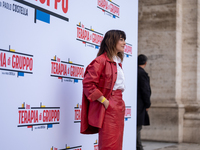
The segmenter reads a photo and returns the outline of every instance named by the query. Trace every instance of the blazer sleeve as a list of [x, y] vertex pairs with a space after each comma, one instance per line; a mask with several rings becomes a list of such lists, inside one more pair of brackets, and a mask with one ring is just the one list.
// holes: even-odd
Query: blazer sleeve
[[104, 94], [98, 89], [99, 79], [102, 72], [104, 68], [105, 63], [100, 60], [96, 59], [92, 61], [87, 67], [84, 75], [83, 84], [83, 92], [89, 101], [91, 101], [91, 102], [96, 100]]
[[151, 94], [151, 90], [150, 85], [148, 74], [144, 72], [142, 72], [139, 76], [139, 80], [140, 88], [142, 99], [145, 105], [145, 108], [149, 108], [151, 105], [150, 98]]

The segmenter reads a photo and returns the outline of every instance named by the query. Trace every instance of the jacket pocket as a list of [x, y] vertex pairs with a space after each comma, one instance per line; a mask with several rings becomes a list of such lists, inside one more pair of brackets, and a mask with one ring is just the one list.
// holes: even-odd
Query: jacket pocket
[[111, 108], [111, 101], [109, 101], [109, 104], [106, 110], [107, 111], [109, 111]]

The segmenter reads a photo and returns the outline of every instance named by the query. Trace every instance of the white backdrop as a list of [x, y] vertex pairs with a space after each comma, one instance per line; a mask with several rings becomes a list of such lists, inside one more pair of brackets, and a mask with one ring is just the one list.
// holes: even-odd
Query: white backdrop
[[126, 82], [126, 88], [123, 96], [126, 106], [124, 137], [123, 150], [135, 149], [136, 142], [136, 94], [137, 44], [138, 0], [128, 0], [124, 1], [120, 0], [42, 0], [0, 0], [0, 17], [1, 21], [0, 26], [1, 30], [0, 43], [0, 112], [1, 123], [0, 124], [0, 149], [8, 150], [12, 149], [25, 150], [57, 150], [63, 149], [86, 150], [97, 150], [98, 142], [98, 135], [84, 135], [80, 134], [80, 117], [82, 94], [82, 84], [83, 74], [88, 64], [95, 58], [99, 48], [100, 42], [106, 32], [111, 29], [119, 29], [125, 31], [127, 36], [126, 43], [127, 41], [123, 66]]

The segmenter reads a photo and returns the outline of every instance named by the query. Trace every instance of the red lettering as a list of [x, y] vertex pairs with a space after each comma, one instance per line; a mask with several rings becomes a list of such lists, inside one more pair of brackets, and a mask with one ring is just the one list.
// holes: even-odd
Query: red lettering
[[34, 118], [35, 118], [35, 110], [33, 111], [32, 109], [31, 112], [31, 117], [30, 115], [31, 123]]
[[94, 150], [98, 150], [98, 145], [94, 145]]
[[71, 66], [70, 69], [70, 76], [75, 77], [82, 77], [83, 79], [84, 73], [84, 68], [76, 66]]
[[35, 119], [34, 118], [34, 123], [38, 122], [38, 110], [36, 110]]
[[24, 116], [24, 111], [22, 111], [21, 120], [22, 125], [24, 122], [23, 120]]
[[93, 43], [100, 44], [103, 38], [103, 36], [95, 34], [94, 32], [92, 35], [92, 41]]
[[105, 0], [99, 0], [98, 3], [99, 6], [105, 9], [108, 9], [108, 2]]
[[110, 12], [114, 13], [114, 5], [112, 4], [110, 4]]
[[51, 62], [51, 73], [54, 74], [62, 75], [67, 76], [67, 74], [70, 74], [70, 76], [77, 77], [82, 77], [83, 79], [84, 73], [84, 68], [76, 66], [72, 66], [71, 64], [70, 69], [69, 67], [67, 71], [67, 65], [65, 64], [53, 62]]
[[70, 69], [70, 76], [73, 76], [73, 66], [71, 66]]
[[46, 111], [48, 110], [44, 110], [43, 113], [43, 122], [48, 122], [46, 120], [47, 116], [47, 112]]
[[74, 66], [75, 70], [75, 77], [78, 77], [78, 73], [79, 67]]
[[0, 56], [0, 60], [2, 68], [3, 66], [6, 67], [6, 53], [1, 53]]
[[119, 7], [116, 6], [112, 4], [110, 4], [110, 12], [111, 12], [118, 15], [119, 17]]
[[9, 56], [7, 64], [10, 65], [10, 61], [11, 63], [10, 58]]
[[29, 69], [31, 72], [33, 68], [33, 60], [31, 57], [29, 60], [29, 57], [25, 57], [16, 55], [13, 55], [12, 58], [12, 68], [21, 69], [21, 70], [26, 68], [27, 71]]
[[[62, 9], [64, 13], [67, 13], [68, 9], [68, 0], [62, 0]], [[57, 9], [58, 3], [60, 3], [61, 0], [55, 0], [55, 9]]]
[[87, 40], [88, 34], [89, 36], [89, 31], [85, 30], [84, 29], [82, 35], [83, 33], [83, 39], [86, 40]]
[[0, 63], [1, 61], [0, 65], [2, 66], [2, 53], [0, 53]]
[[54, 72], [52, 73], [56, 74], [56, 63], [54, 61], [53, 65], [54, 63], [54, 69], [53, 67]]
[[23, 66], [21, 65], [23, 64], [22, 61], [23, 57], [21, 56], [19, 56], [19, 69], [22, 69]]
[[16, 55], [16, 67], [18, 70], [19, 66], [19, 57], [20, 56]]
[[92, 35], [92, 41], [94, 44], [96, 40], [95, 37], [96, 39], [96, 34], [94, 32]]
[[44, 4], [46, 0], [40, 0], [41, 3]]
[[93, 43], [100, 44], [103, 38], [102, 36], [94, 33], [92, 35], [92, 41]]
[[82, 79], [84, 76], [84, 68], [82, 68], [81, 75], [82, 73]]
[[47, 0], [47, 5], [50, 6], [50, 0]]
[[58, 62], [57, 64], [56, 68], [57, 66], [56, 70], [56, 74], [59, 74], [60, 70], [60, 64]]
[[67, 13], [68, 9], [68, 0], [62, 0], [62, 9], [64, 13]]
[[86, 40], [85, 39], [85, 34], [86, 32], [83, 28], [82, 30], [82, 34], [81, 32], [82, 35], [82, 39]]
[[58, 110], [57, 109], [56, 114], [57, 121], [59, 121], [60, 117], [60, 111]]
[[38, 122], [38, 110], [22, 110], [24, 111], [19, 111], [19, 124], [29, 123], [33, 123], [32, 122], [34, 119], [34, 123]]
[[23, 70], [24, 68], [25, 67], [27, 62], [26, 57], [22, 57], [24, 58], [23, 61]]
[[51, 121], [53, 121], [53, 118], [55, 122], [55, 113], [53, 109], [51, 112]]
[[[62, 0], [62, 10], [65, 14], [66, 13], [68, 12], [68, 0]], [[50, 0], [39, 0], [41, 4], [44, 4], [46, 1], [46, 5], [49, 6], [50, 6]], [[60, 4], [61, 0], [55, 0], [54, 8], [57, 9], [58, 8], [58, 4], [59, 2]], [[36, 1], [37, 1], [38, 0], [36, 0]]]
[[27, 111], [25, 109], [24, 114], [24, 123], [28, 123], [27, 116]]
[[77, 109], [75, 109], [75, 120], [81, 120], [81, 111]]
[[54, 72], [54, 62], [51, 62], [51, 67], [52, 65], [51, 70], [52, 75]]
[[125, 45], [125, 47], [124, 52], [130, 54], [132, 54], [132, 47], [128, 45]]
[[49, 118], [48, 116], [48, 122], [51, 122], [52, 120], [52, 110], [49, 110], [48, 113]]
[[54, 74], [63, 75], [67, 75], [67, 65], [65, 64], [55, 62], [51, 62], [51, 73]]
[[29, 58], [27, 58], [26, 69], [27, 70], [29, 66], [30, 60], [29, 62]]
[[57, 6], [58, 2], [62, 1], [60, 0], [55, 0], [55, 9], [57, 9]]
[[116, 7], [116, 12], [119, 17], [119, 7]]
[[[50, 6], [50, 0], [47, 0], [47, 6]], [[46, 0], [40, 0], [41, 3], [44, 4]], [[37, 1], [38, 0], [36, 0], [36, 1]]]
[[55, 63], [55, 74], [57, 74], [58, 67], [58, 63]]
[[77, 28], [77, 37], [81, 39], [89, 41], [90, 40], [90, 36], [89, 31], [82, 29], [78, 27]]
[[64, 65], [64, 71], [63, 75], [67, 75], [67, 65]]
[[98, 6], [101, 6], [101, 0], [98, 0]]
[[77, 37], [80, 38], [81, 38], [81, 31], [82, 29], [78, 27], [77, 28]]
[[61, 64], [60, 69], [60, 75], [62, 75], [64, 70], [64, 66], [65, 65]]
[[126, 108], [125, 110], [125, 114], [126, 118], [127, 116], [131, 116], [131, 109], [130, 108]]
[[109, 6], [108, 1], [104, 0], [98, 0], [98, 6], [107, 10], [111, 10], [109, 11], [113, 13], [113, 14], [117, 14], [119, 17], [119, 7], [111, 3], [110, 4]]
[[28, 122], [31, 123], [32, 123], [31, 117], [30, 114], [30, 109], [28, 112]]
[[30, 105], [26, 104], [26, 109], [30, 109]]
[[34, 59], [30, 58], [29, 63], [29, 68], [31, 72], [33, 68], [33, 60]]
[[3, 60], [3, 67], [5, 65], [6, 68], [6, 53], [4, 53]]
[[22, 120], [21, 116], [22, 118], [22, 111], [18, 111], [19, 113], [19, 125], [21, 122], [21, 118]]
[[57, 121], [55, 120], [59, 121], [60, 114], [58, 113], [60, 113], [59, 110], [44, 110], [43, 113], [43, 122], [48, 122]]

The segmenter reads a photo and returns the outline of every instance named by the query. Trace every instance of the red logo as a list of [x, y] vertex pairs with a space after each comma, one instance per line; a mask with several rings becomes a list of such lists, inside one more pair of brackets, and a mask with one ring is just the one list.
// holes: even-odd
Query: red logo
[[96, 49], [98, 49], [103, 38], [103, 34], [100, 33], [91, 28], [92, 29], [86, 28], [85, 28], [83, 24], [79, 23], [77, 26], [77, 40], [83, 42], [83, 44], [87, 44], [85, 43], [95, 46]]
[[47, 107], [41, 103], [40, 106], [41, 107], [32, 107], [28, 104], [23, 103], [21, 107], [18, 107], [19, 120], [18, 127], [23, 127], [32, 128], [32, 131], [34, 126], [41, 126], [39, 127], [35, 127], [35, 129], [44, 128], [45, 128], [45, 124], [47, 127], [47, 129], [53, 127], [53, 124], [59, 124], [60, 118], [60, 107]]
[[113, 17], [113, 18], [118, 17], [119, 19], [120, 11], [120, 6], [110, 0], [98, 0], [97, 3], [97, 8], [101, 9], [103, 12], [106, 12], [114, 16]]
[[131, 106], [126, 106], [125, 111], [125, 121], [126, 121], [131, 118]]
[[98, 144], [96, 139], [96, 142], [94, 144], [94, 150], [98, 150]]
[[129, 55], [127, 56], [132, 56], [132, 45], [127, 43], [126, 44], [124, 50], [124, 54]]
[[[58, 7], [59, 4], [60, 6], [59, 7], [61, 6], [63, 12], [66, 13], [67, 13], [68, 9], [68, 0], [54, 0], [54, 3], [53, 4], [55, 9], [57, 9]], [[50, 6], [50, 0], [35, 0], [41, 3], [42, 4], [47, 4], [45, 5]]]
[[78, 80], [82, 80], [84, 75], [84, 65], [76, 64], [71, 61], [61, 61], [61, 59], [55, 56], [54, 55], [54, 59], [51, 59], [51, 76], [54, 77], [58, 77], [58, 79], [68, 78], [70, 79], [74, 79], [74, 82], [78, 82]]
[[[15, 1], [22, 4], [32, 8], [35, 10], [34, 17], [34, 22], [36, 23], [37, 20], [39, 20], [50, 24], [50, 16], [53, 16], [60, 19], [68, 22], [69, 20], [70, 19], [66, 17], [59, 14], [55, 13], [58, 8], [62, 9], [62, 11], [65, 15], [68, 11], [68, 0], [54, 0], [54, 2], [50, 2], [50, 0], [35, 0], [35, 2], [31, 2], [23, 0], [13, 0]], [[16, 12], [21, 13], [21, 11], [17, 11], [17, 7], [24, 8], [20, 6], [13, 4], [15, 11]], [[26, 9], [24, 10], [26, 11], [21, 14], [28, 15], [28, 9], [23, 8]], [[54, 11], [50, 11], [53, 7]], [[46, 8], [40, 7], [42, 5]], [[48, 8], [49, 6], [49, 9], [44, 9], [47, 8]], [[45, 5], [47, 6], [44, 6]]]
[[33, 60], [33, 55], [23, 53], [19, 52], [17, 52], [9, 47], [9, 50], [0, 49], [0, 70], [10, 71], [17, 72], [18, 72], [18, 76], [24, 76], [24, 73], [32, 74], [33, 72], [33, 64], [34, 58]]
[[74, 123], [78, 123], [81, 122], [81, 109], [82, 105], [77, 104], [76, 108], [75, 106], [74, 109], [75, 116], [74, 119]]

